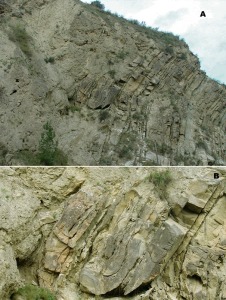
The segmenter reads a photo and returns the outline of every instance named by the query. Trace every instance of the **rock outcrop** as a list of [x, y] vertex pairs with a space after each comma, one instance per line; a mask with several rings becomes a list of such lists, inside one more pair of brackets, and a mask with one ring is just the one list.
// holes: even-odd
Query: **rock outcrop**
[[220, 165], [225, 165], [225, 159], [226, 87], [208, 78], [201, 69], [197, 57], [190, 52], [188, 46], [182, 41], [170, 34], [163, 33], [143, 27], [89, 5], [76, 0], [49, 0], [23, 1], [0, 1], [0, 80], [0, 101], [1, 105], [0, 120], [0, 164], [13, 165], [24, 164], [30, 165], [35, 163], [27, 157], [36, 156], [43, 126], [47, 121], [51, 122], [59, 142], [59, 147], [68, 157], [68, 165]]
[[[226, 167], [172, 168], [168, 174], [171, 179], [165, 186], [166, 191], [163, 198], [158, 182], [149, 178], [161, 175], [163, 179], [166, 173], [166, 168], [30, 168], [13, 168], [0, 169], [0, 221], [0, 299], [8, 300], [13, 295], [16, 300], [16, 290], [27, 282], [51, 289], [56, 295], [58, 300], [93, 299], [128, 299], [154, 299], [178, 300], [187, 299], [226, 299], [225, 280], [226, 229], [225, 225], [226, 201]], [[219, 179], [213, 179], [216, 172], [220, 174]]]

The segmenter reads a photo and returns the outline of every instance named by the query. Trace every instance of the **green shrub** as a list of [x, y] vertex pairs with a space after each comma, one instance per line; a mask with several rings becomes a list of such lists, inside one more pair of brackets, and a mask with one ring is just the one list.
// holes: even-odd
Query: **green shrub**
[[40, 160], [37, 154], [29, 150], [19, 150], [14, 156], [14, 158], [26, 166], [36, 166], [40, 165]]
[[111, 11], [107, 11], [109, 12], [114, 16], [121, 19], [125, 20], [124, 16], [122, 15], [117, 14], [119, 13], [111, 13]]
[[165, 47], [165, 52], [171, 55], [175, 54], [174, 53], [174, 51], [172, 47], [168, 46]]
[[41, 165], [45, 165], [49, 166], [56, 165], [67, 165], [68, 158], [67, 157], [63, 152], [63, 151], [57, 148], [58, 144], [58, 142], [55, 138], [55, 133], [50, 123], [48, 122], [43, 126], [43, 130], [39, 144], [39, 152], [37, 156]]
[[69, 109], [73, 114], [75, 111], [80, 112], [81, 112], [81, 106], [80, 106], [76, 104], [72, 105], [69, 107]]
[[53, 57], [49, 57], [44, 59], [46, 63], [51, 63], [52, 65], [55, 61], [55, 58]]
[[186, 60], [187, 59], [187, 55], [184, 53], [183, 53], [178, 57], [182, 60]]
[[132, 116], [133, 119], [137, 121], [143, 121], [145, 118], [144, 114], [141, 112], [136, 111]]
[[108, 72], [112, 79], [114, 79], [116, 72], [115, 70], [111, 70]]
[[122, 145], [118, 151], [119, 157], [121, 158], [128, 159], [128, 160], [132, 159], [133, 155], [132, 157], [131, 149], [126, 145]]
[[157, 149], [159, 153], [163, 155], [168, 154], [170, 154], [172, 152], [172, 148], [165, 143], [161, 143], [163, 144], [158, 145], [160, 144], [157, 145]]
[[161, 44], [161, 47], [163, 51], [165, 47], [165, 46], [170, 45], [169, 44], [173, 46], [178, 46], [182, 44], [184, 44], [184, 46], [188, 46], [187, 45], [182, 37], [181, 39], [178, 35], [174, 35], [173, 33], [169, 32], [158, 31], [159, 28], [154, 28], [150, 26], [147, 26], [145, 22], [141, 22], [135, 19], [127, 19], [122, 16], [117, 14], [118, 13], [113, 13], [109, 10], [105, 11], [104, 8], [103, 4], [100, 3], [100, 1], [93, 1], [91, 4], [99, 8], [101, 13], [101, 17], [108, 23], [112, 26], [115, 24], [103, 15], [109, 15], [109, 14], [119, 19], [117, 20], [122, 22], [121, 23], [125, 24], [129, 22], [136, 27], [136, 30], [138, 30], [142, 32], [149, 38], [153, 39]]
[[100, 164], [103, 165], [111, 166], [112, 164], [112, 158], [107, 156], [100, 159]]
[[116, 56], [118, 57], [116, 58], [123, 59], [123, 61], [128, 54], [129, 53], [122, 50], [118, 53], [117, 54]]
[[51, 293], [48, 289], [37, 287], [39, 286], [27, 285], [18, 290], [15, 294], [19, 296], [19, 295], [23, 297], [24, 299], [29, 300], [56, 300], [56, 296]]
[[58, 142], [55, 139], [55, 133], [50, 123], [48, 121], [43, 127], [43, 131], [41, 135], [41, 139], [39, 143], [39, 157], [41, 164], [48, 165], [53, 165], [56, 157], [57, 149]]
[[167, 187], [172, 180], [172, 178], [169, 170], [164, 170], [166, 171], [159, 171], [161, 172], [156, 171], [152, 172], [149, 176], [149, 182], [152, 182], [155, 186], [155, 188], [158, 192], [161, 199], [166, 198], [167, 196]]
[[100, 110], [99, 117], [99, 121], [101, 122], [109, 118], [110, 117], [110, 113], [106, 110]]
[[178, 164], [182, 162], [184, 162], [184, 156], [181, 154], [176, 154], [174, 157], [174, 161]]
[[147, 144], [148, 149], [154, 152], [158, 152], [156, 153], [163, 155], [167, 154], [171, 154], [172, 152], [172, 148], [170, 146], [163, 142], [162, 144], [158, 144], [155, 142], [151, 140], [147, 139], [146, 142], [146, 146]]
[[99, 1], [93, 1], [92, 0], [91, 5], [95, 6], [100, 9], [103, 10], [105, 9], [105, 6]]
[[123, 133], [120, 138], [120, 140], [118, 144], [118, 154], [120, 158], [128, 159], [132, 159], [133, 155], [132, 154], [137, 147], [136, 142], [137, 138], [136, 137], [136, 133], [130, 132], [126, 132], [128, 133]]
[[107, 65], [114, 65], [114, 63], [110, 58], [107, 63], [109, 64]]
[[140, 26], [141, 24], [138, 20], [134, 19], [129, 19], [128, 21], [133, 24], [136, 25]]
[[10, 27], [10, 31], [8, 35], [10, 40], [14, 42], [19, 46], [22, 51], [26, 56], [31, 57], [32, 55], [32, 54], [29, 43], [31, 38], [30, 37], [27, 33], [25, 27], [19, 24], [15, 25], [11, 25]]

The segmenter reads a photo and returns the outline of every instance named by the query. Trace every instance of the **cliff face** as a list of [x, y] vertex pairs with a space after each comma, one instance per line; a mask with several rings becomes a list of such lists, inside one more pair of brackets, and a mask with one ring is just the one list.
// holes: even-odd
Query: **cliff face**
[[181, 165], [225, 164], [225, 109], [226, 87], [208, 78], [200, 69], [198, 60], [189, 50], [185, 43], [170, 35], [157, 32], [134, 24], [76, 0], [50, 0], [1, 2], [0, 13], [0, 76], [1, 80], [0, 93], [1, 106], [0, 119], [2, 164], [30, 164], [21, 158], [25, 151], [36, 153], [44, 124], [48, 121], [52, 124], [59, 142], [59, 147], [68, 157], [69, 165], [154, 165]]
[[[0, 169], [0, 217], [1, 221], [0, 236], [0, 299], [8, 300], [13, 293], [13, 299], [27, 300], [15, 293], [18, 287], [28, 283], [37, 284], [50, 289], [57, 295], [57, 300], [94, 299], [124, 299], [126, 294], [131, 299], [163, 299], [168, 300], [197, 299], [226, 299], [225, 264], [226, 245], [225, 224], [226, 202], [226, 168], [174, 168], [169, 171], [164, 168], [58, 168], [14, 168]], [[219, 172], [219, 179], [214, 179], [214, 172]]]

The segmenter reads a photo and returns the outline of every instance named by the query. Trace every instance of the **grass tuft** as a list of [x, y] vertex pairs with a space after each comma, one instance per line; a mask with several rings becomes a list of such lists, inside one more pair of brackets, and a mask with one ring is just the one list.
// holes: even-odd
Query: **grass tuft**
[[158, 192], [161, 199], [166, 198], [167, 198], [168, 194], [167, 193], [167, 188], [170, 182], [171, 184], [172, 180], [171, 174], [169, 170], [164, 170], [166, 171], [159, 171], [161, 172], [155, 171], [150, 173], [149, 178], [149, 182], [152, 182], [155, 186], [155, 188]]
[[39, 286], [27, 285], [18, 290], [16, 293], [16, 295], [21, 296], [26, 300], [55, 300], [57, 299], [55, 295], [53, 295], [48, 289], [37, 287]]

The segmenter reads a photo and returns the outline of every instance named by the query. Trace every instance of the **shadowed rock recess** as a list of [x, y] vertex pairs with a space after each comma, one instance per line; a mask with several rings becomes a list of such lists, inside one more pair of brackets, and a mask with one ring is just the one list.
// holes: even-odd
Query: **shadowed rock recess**
[[[19, 296], [17, 288], [32, 284], [48, 289], [55, 295], [57, 300], [126, 299], [181, 300], [226, 299], [226, 263], [225, 259], [226, 249], [226, 225], [225, 221], [226, 207], [226, 167], [185, 168], [177, 167], [169, 171], [162, 167], [152, 168], [78, 168], [8, 168], [0, 169], [0, 266], [0, 299], [33, 300], [37, 298]], [[165, 185], [160, 186], [155, 178], [161, 178], [163, 183], [167, 175], [169, 179]], [[220, 173], [219, 179], [214, 179], [214, 172]], [[160, 189], [165, 189], [164, 198]]]
[[56, 134], [59, 149], [67, 156], [69, 165], [225, 165], [226, 87], [207, 77], [200, 67], [198, 59], [183, 41], [169, 33], [163, 33], [131, 22], [91, 5], [74, 0], [0, 1], [0, 4], [0, 133], [0, 163], [7, 165], [29, 165], [38, 164], [34, 158], [37, 154], [44, 123], [50, 122]]

